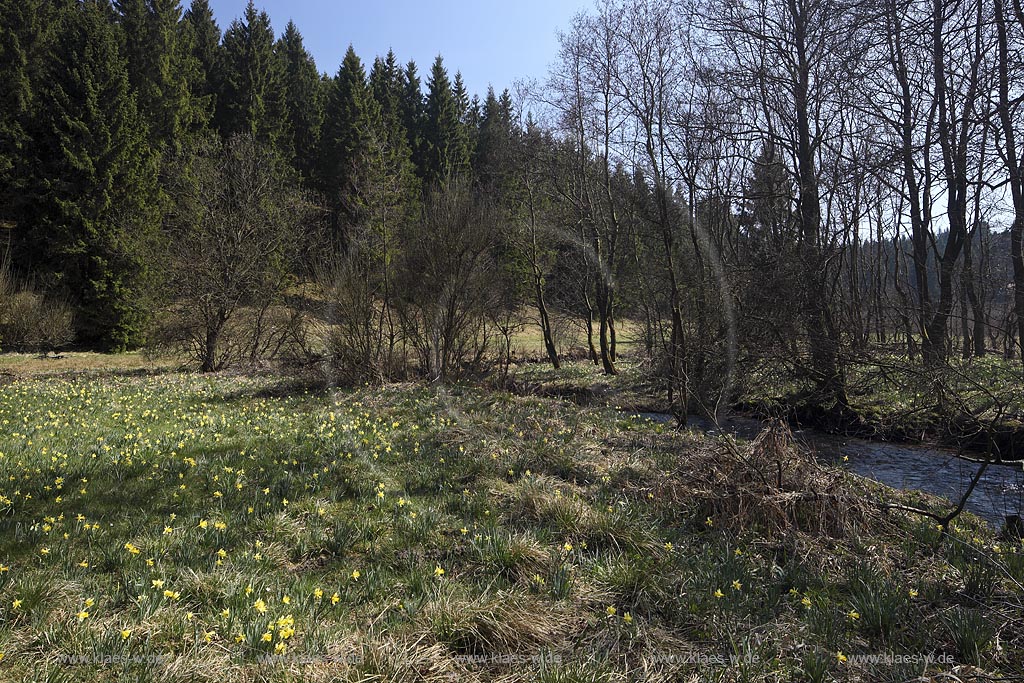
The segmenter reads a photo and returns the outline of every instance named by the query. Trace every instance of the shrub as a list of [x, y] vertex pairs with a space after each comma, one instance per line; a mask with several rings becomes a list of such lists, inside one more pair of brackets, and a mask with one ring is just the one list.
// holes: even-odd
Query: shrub
[[368, 250], [363, 244], [353, 243], [347, 254], [339, 259], [337, 263], [318, 275], [329, 302], [325, 314], [327, 352], [333, 379], [351, 385], [367, 382], [378, 382], [399, 378], [404, 374], [406, 365], [399, 324], [386, 291], [381, 273], [374, 271], [365, 255]]
[[432, 381], [444, 381], [481, 367], [486, 353], [498, 332], [495, 315], [503, 309], [503, 279], [493, 257], [498, 244], [498, 222], [495, 210], [463, 184], [455, 183], [430, 195], [424, 209], [423, 220], [405, 235], [405, 249], [402, 255], [396, 291], [401, 293], [396, 303], [405, 336], [418, 359], [421, 371]]
[[0, 342], [6, 350], [38, 351], [56, 350], [69, 344], [74, 338], [73, 314], [70, 306], [62, 300], [47, 297], [31, 288], [16, 288], [5, 267], [0, 265]]

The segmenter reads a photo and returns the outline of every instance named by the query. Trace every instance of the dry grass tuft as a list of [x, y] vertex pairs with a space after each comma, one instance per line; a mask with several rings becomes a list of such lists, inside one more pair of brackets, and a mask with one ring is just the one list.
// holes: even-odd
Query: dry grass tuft
[[424, 609], [424, 617], [428, 621], [431, 634], [452, 652], [461, 655], [535, 655], [540, 648], [556, 646], [566, 633], [575, 630], [577, 618], [570, 614], [565, 603], [541, 603], [535, 598], [525, 594], [503, 591], [475, 596], [465, 596], [453, 590], [439, 595]]
[[383, 638], [365, 642], [361, 654], [363, 658], [361, 664], [351, 672], [348, 680], [361, 683], [401, 681], [417, 681], [422, 683], [447, 682], [455, 680], [470, 683], [479, 680], [455, 660], [451, 658], [448, 649], [441, 643], [425, 643], [423, 637], [413, 641], [396, 638]]
[[504, 503], [512, 520], [519, 523], [550, 525], [568, 533], [575, 533], [581, 529], [589, 528], [594, 516], [593, 509], [578, 497], [578, 488], [559, 479], [544, 475], [534, 475], [530, 477], [524, 477], [511, 484], [500, 482], [489, 492]]

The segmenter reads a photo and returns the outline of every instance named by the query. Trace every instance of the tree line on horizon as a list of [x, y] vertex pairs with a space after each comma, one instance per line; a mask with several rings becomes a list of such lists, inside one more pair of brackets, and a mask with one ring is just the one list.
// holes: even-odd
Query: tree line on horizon
[[560, 34], [560, 53], [547, 78], [514, 102], [508, 91], [471, 97], [458, 73], [451, 78], [440, 55], [425, 76], [390, 52], [366, 66], [350, 47], [334, 76], [322, 75], [292, 22], [276, 37], [268, 16], [252, 4], [222, 32], [205, 0], [72, 0], [0, 0], [0, 247], [6, 255], [0, 305], [0, 344], [17, 347], [19, 335], [114, 351], [173, 339], [207, 371], [317, 345], [307, 334], [317, 321], [334, 367], [354, 381], [384, 380], [418, 372], [438, 380], [478, 366], [497, 349], [507, 370], [524, 309], [541, 329], [545, 358], [555, 366], [573, 345], [610, 375], [616, 373], [622, 319], [636, 326], [634, 347], [649, 363], [679, 414], [735, 400], [753, 369], [773, 365], [804, 381], [824, 404], [845, 404], [850, 365], [893, 355], [933, 367], [994, 352], [1017, 359], [1024, 334], [1024, 174], [1019, 156], [1024, 15], [1017, 0], [739, 0], [602, 0]]

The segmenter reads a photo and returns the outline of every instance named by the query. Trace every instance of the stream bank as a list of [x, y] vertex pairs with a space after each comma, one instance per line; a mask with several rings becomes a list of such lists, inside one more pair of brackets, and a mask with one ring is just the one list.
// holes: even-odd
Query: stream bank
[[[955, 502], [961, 498], [980, 464], [960, 457], [956, 451], [938, 446], [905, 444], [831, 434], [812, 428], [794, 430], [796, 440], [812, 451], [820, 461], [840, 465], [859, 475], [898, 489], [915, 490], [943, 497]], [[1024, 465], [1003, 463], [990, 465], [982, 476], [964, 507], [999, 529], [1005, 524], [1007, 516], [1024, 514]], [[750, 440], [765, 426], [763, 421], [750, 417], [734, 416], [719, 424], [691, 415], [687, 424], [712, 435], [725, 432]], [[635, 414], [653, 421], [666, 424], [674, 422], [674, 417], [666, 413], [644, 412]]]

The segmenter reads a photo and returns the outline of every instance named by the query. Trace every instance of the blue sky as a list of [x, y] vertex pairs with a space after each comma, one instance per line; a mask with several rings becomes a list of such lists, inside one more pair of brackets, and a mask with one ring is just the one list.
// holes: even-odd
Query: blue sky
[[[548, 66], [557, 56], [557, 30], [566, 29], [573, 15], [592, 6], [592, 0], [403, 0], [370, 0], [366, 2], [343, 0], [257, 0], [255, 4], [269, 14], [275, 31], [279, 36], [290, 18], [296, 23], [319, 69], [334, 75], [350, 42], [368, 67], [374, 56], [393, 48], [402, 64], [414, 58], [424, 81], [435, 56], [441, 54], [450, 73], [461, 71], [469, 92], [483, 96], [489, 83], [499, 92], [518, 79], [544, 77]], [[247, 0], [209, 0], [222, 31], [244, 11]]]

